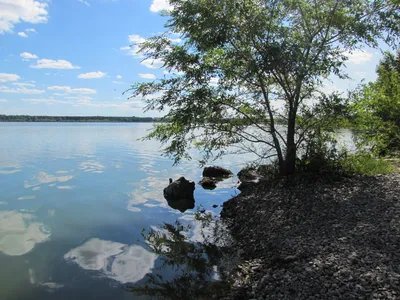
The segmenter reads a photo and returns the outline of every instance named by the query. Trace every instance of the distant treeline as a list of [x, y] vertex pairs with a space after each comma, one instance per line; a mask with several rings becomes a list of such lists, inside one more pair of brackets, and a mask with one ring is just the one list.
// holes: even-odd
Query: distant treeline
[[133, 116], [131, 117], [124, 117], [102, 116], [40, 116], [18, 115], [0, 115], [0, 122], [160, 122], [160, 118], [142, 117], [137, 117]]

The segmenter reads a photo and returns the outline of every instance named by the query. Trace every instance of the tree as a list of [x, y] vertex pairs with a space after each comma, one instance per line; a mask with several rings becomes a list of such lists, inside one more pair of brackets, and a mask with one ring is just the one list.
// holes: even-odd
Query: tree
[[[297, 118], [307, 107], [307, 103], [331, 97], [321, 92], [323, 80], [332, 74], [346, 78], [342, 67], [347, 59], [345, 54], [365, 46], [377, 47], [380, 39], [393, 46], [398, 40], [400, 9], [398, 1], [332, 0], [321, 1], [307, 0], [170, 0], [173, 10], [164, 13], [169, 16], [166, 33], [149, 39], [140, 46], [146, 60], [162, 60], [170, 74], [155, 82], [135, 84], [131, 89], [133, 96], [153, 96], [147, 102], [146, 110], [169, 110], [166, 116], [168, 123], [157, 125], [147, 138], [155, 138], [166, 144], [165, 152], [173, 156], [176, 162], [183, 158], [189, 158], [188, 149], [193, 145], [200, 147], [205, 159], [223, 154], [228, 146], [239, 146], [258, 155], [260, 159], [266, 159], [276, 155], [281, 176], [294, 173], [297, 150], [306, 140], [308, 127], [297, 123]], [[183, 44], [176, 44], [168, 37], [170, 33], [179, 33], [183, 40]], [[277, 121], [284, 125], [281, 129]]]
[[362, 85], [353, 93], [353, 109], [355, 122], [359, 140], [361, 146], [372, 146], [372, 151], [379, 155], [386, 155], [391, 153], [400, 151], [400, 50], [395, 57], [392, 53], [385, 53], [384, 57], [377, 68], [378, 77], [376, 81]]

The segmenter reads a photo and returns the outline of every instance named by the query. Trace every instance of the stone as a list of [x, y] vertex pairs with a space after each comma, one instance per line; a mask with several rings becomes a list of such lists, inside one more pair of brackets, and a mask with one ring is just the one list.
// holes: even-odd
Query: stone
[[203, 171], [203, 177], [222, 178], [228, 178], [233, 176], [233, 173], [229, 170], [225, 168], [217, 166], [208, 166], [210, 167], [205, 167]]
[[216, 185], [218, 181], [218, 180], [208, 177], [203, 177], [203, 178], [199, 183], [203, 188], [209, 190], [213, 190], [217, 187]]
[[172, 208], [180, 210], [182, 213], [188, 209], [193, 209], [195, 204], [194, 196], [195, 184], [193, 181], [186, 180], [184, 177], [181, 177], [173, 182], [170, 178], [170, 184], [164, 189], [163, 194], [164, 192], [164, 197], [167, 201], [169, 206]]

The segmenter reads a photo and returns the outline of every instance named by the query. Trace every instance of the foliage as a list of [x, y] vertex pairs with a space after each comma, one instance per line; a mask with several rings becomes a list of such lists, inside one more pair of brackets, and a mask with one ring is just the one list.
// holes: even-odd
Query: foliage
[[[175, 158], [176, 162], [183, 158], [191, 159], [187, 149], [196, 144], [202, 151], [205, 160], [224, 154], [228, 147], [236, 147], [242, 151], [255, 153], [262, 162], [276, 156], [281, 176], [294, 173], [298, 147], [308, 143], [310, 121], [313, 117], [310, 103], [334, 99], [334, 96], [326, 95], [321, 91], [323, 81], [332, 74], [346, 79], [343, 67], [347, 59], [346, 53], [367, 45], [376, 48], [380, 39], [392, 45], [399, 39], [400, 2], [396, 1], [332, 0], [321, 1], [301, 0], [170, 0], [173, 10], [164, 14], [169, 16], [166, 33], [149, 39], [140, 46], [145, 59], [163, 61], [165, 67], [170, 73], [162, 79], [149, 83], [138, 83], [131, 88], [133, 96], [149, 96], [146, 110], [167, 110], [168, 123], [158, 124], [148, 138], [155, 138], [166, 144], [165, 152]], [[178, 33], [183, 39], [183, 43], [175, 44], [168, 35]], [[277, 120], [284, 125], [278, 127]], [[304, 116], [305, 122], [298, 122]]]
[[376, 158], [369, 154], [364, 152], [356, 154], [350, 155], [345, 158], [341, 161], [341, 164], [346, 173], [351, 174], [378, 175], [376, 174], [388, 174], [392, 172], [393, 168], [390, 163], [385, 160], [378, 158]]
[[360, 147], [371, 146], [374, 153], [378, 155], [386, 155], [391, 153], [400, 151], [400, 52], [398, 52], [397, 57], [387, 52], [377, 68], [378, 78], [375, 82], [363, 85], [352, 94], [354, 102], [352, 107], [354, 112], [354, 119], [359, 138], [358, 141]]

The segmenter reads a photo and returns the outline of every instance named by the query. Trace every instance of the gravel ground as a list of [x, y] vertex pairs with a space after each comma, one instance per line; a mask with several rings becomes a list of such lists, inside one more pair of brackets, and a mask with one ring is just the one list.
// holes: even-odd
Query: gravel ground
[[394, 299], [400, 299], [400, 175], [383, 175], [381, 176], [357, 176], [343, 179], [334, 182], [319, 178], [301, 178], [267, 183], [263, 182], [224, 203], [221, 215], [228, 226], [235, 241], [231, 251], [238, 253], [240, 262], [231, 275], [232, 283], [232, 292], [223, 299]]

